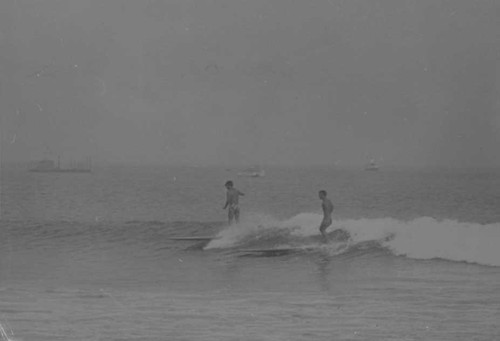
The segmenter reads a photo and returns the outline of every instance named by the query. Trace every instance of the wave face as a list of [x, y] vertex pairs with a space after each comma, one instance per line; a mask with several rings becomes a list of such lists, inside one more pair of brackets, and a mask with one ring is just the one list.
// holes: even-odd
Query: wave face
[[[493, 266], [500, 266], [500, 248], [496, 245], [500, 237], [500, 223], [487, 224], [469, 223], [452, 220], [438, 220], [427, 217], [422, 217], [407, 221], [403, 221], [391, 218], [373, 219], [335, 220], [329, 230], [342, 229], [350, 235], [350, 249], [363, 245], [370, 245], [375, 248], [385, 248], [395, 255], [416, 259], [441, 259]], [[256, 215], [239, 224], [220, 232], [215, 239], [207, 245], [206, 249], [228, 248], [245, 246], [274, 247], [305, 245], [309, 243], [319, 243], [318, 234], [318, 227], [322, 219], [322, 215], [311, 213], [303, 213], [283, 221], [279, 221], [267, 216], [260, 216]], [[342, 234], [336, 237], [342, 239]]]
[[[23, 258], [27, 253], [54, 250], [54, 257], [58, 254], [82, 255], [99, 258], [102, 254], [124, 249], [142, 254], [146, 257], [157, 257], [160, 249], [162, 258], [165, 252], [175, 252], [188, 244], [171, 241], [171, 237], [210, 236], [214, 237], [207, 245], [201, 245], [199, 249], [215, 251], [233, 249], [268, 249], [289, 248], [328, 251], [321, 238], [318, 229], [322, 216], [315, 213], [302, 213], [287, 219], [281, 220], [261, 214], [248, 215], [239, 224], [228, 227], [222, 222], [171, 222], [147, 221], [85, 223], [60, 221], [41, 224], [37, 223], [13, 222], [0, 224], [0, 256], [5, 262], [16, 254]], [[439, 259], [493, 266], [500, 266], [500, 248], [496, 245], [500, 237], [500, 223], [483, 224], [446, 219], [440, 220], [428, 217], [420, 217], [408, 221], [392, 218], [382, 218], [344, 219], [334, 220], [332, 225], [328, 230], [330, 238], [335, 243], [329, 243], [336, 255], [339, 245], [348, 245], [342, 252], [362, 250], [363, 254], [382, 251], [413, 259]]]

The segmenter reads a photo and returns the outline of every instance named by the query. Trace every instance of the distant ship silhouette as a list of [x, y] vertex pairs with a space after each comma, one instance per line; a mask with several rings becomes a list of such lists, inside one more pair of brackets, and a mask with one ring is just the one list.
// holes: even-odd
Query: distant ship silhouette
[[264, 177], [265, 175], [265, 171], [259, 167], [250, 167], [252, 168], [248, 168], [238, 173], [238, 176], [257, 177]]
[[370, 162], [365, 168], [366, 171], [378, 171], [379, 169], [378, 164], [377, 166], [374, 160], [371, 160]]
[[75, 164], [72, 163], [71, 167], [64, 168], [60, 166], [60, 158], [58, 158], [57, 165], [53, 160], [49, 159], [45, 159], [38, 161], [37, 160], [29, 170], [30, 172], [49, 173], [91, 173], [91, 159], [87, 158], [84, 162], [79, 162]]

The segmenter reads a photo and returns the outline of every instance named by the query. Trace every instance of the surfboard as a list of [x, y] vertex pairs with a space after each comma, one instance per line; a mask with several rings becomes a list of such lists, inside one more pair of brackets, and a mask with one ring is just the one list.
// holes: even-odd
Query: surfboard
[[190, 237], [174, 237], [168, 238], [169, 240], [182, 241], [209, 241], [217, 238], [214, 238], [210, 236], [192, 236]]
[[268, 254], [272, 255], [273, 254], [281, 254], [279, 255], [286, 254], [296, 252], [301, 252], [320, 251], [324, 250], [325, 251], [332, 251], [337, 252], [342, 251], [349, 247], [349, 244], [342, 244], [338, 245], [336, 249], [332, 248], [332, 244], [317, 244], [319, 245], [296, 246], [276, 248], [257, 248], [239, 249], [235, 251], [240, 253], [255, 254], [261, 254], [263, 255]]
[[267, 248], [247, 249], [240, 249], [236, 250], [236, 252], [243, 253], [250, 253], [259, 254], [257, 253], [264, 254], [283, 254], [300, 251], [304, 251], [306, 249], [299, 247], [291, 247], [287, 248]]

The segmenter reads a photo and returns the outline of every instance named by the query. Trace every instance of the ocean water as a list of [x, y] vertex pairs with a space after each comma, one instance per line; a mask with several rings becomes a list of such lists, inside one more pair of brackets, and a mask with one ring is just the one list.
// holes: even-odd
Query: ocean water
[[[236, 169], [192, 167], [181, 168], [154, 166], [116, 166], [97, 169], [91, 174], [51, 174], [29, 173], [22, 167], [4, 166], [1, 173], [0, 270], [0, 340], [428, 340], [500, 340], [500, 171], [399, 170], [372, 172], [326, 168], [269, 168], [263, 178], [238, 177]], [[331, 232], [331, 243], [323, 244], [318, 239], [318, 226], [322, 218], [317, 191], [326, 188], [335, 206], [332, 230], [341, 228], [344, 233]], [[242, 221], [228, 228], [226, 223], [224, 182], [230, 179], [247, 195], [241, 198]], [[210, 236], [212, 241], [178, 241], [171, 237]], [[247, 251], [262, 248], [275, 250], [271, 252]]]

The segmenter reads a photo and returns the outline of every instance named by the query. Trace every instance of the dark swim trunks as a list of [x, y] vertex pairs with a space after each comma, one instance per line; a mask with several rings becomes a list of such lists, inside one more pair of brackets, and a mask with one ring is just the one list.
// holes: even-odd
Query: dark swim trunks
[[229, 217], [231, 217], [239, 215], [239, 206], [236, 204], [232, 204], [234, 205], [230, 205], [229, 208], [228, 213]]

